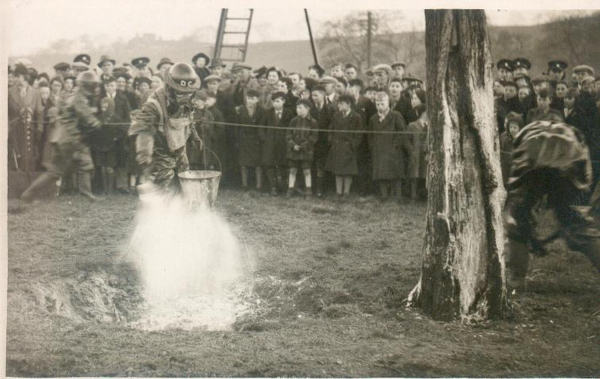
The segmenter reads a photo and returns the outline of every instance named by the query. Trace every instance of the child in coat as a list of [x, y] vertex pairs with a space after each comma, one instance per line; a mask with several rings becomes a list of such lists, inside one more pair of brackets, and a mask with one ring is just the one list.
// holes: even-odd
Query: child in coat
[[501, 166], [504, 185], [506, 185], [510, 174], [510, 169], [512, 162], [513, 143], [518, 132], [523, 126], [523, 118], [521, 114], [514, 112], [510, 112], [505, 118], [505, 131], [501, 133], [500, 137], [501, 159]]
[[267, 177], [272, 195], [277, 195], [277, 187], [283, 185], [283, 174], [285, 169], [287, 148], [286, 137], [286, 132], [284, 129], [278, 130], [277, 128], [287, 127], [294, 115], [285, 105], [286, 101], [285, 93], [277, 91], [271, 97], [271, 103], [272, 107], [267, 112], [264, 125], [271, 128], [259, 129], [259, 136], [262, 142], [261, 161], [261, 165], [266, 172]]
[[425, 104], [421, 104], [415, 108], [417, 120], [408, 124], [408, 131], [414, 133], [409, 138], [409, 142], [408, 146], [409, 152], [409, 160], [407, 176], [410, 183], [411, 191], [411, 199], [414, 203], [418, 198], [417, 194], [419, 185], [426, 184], [427, 168], [427, 147], [428, 117]]
[[[349, 196], [353, 178], [358, 174], [357, 149], [362, 139], [362, 134], [358, 133], [351, 133], [333, 132], [329, 134], [328, 140], [330, 146], [327, 164], [327, 170], [333, 173], [336, 178], [336, 192], [339, 197], [344, 196]], [[344, 130], [359, 131], [363, 129], [361, 116], [352, 109], [353, 99], [351, 95], [343, 94], [338, 98], [338, 110], [334, 115], [330, 127], [332, 131]]]
[[311, 129], [316, 129], [317, 123], [310, 115], [311, 103], [305, 99], [301, 99], [297, 101], [296, 110], [297, 116], [291, 120], [290, 125], [293, 129], [289, 129], [286, 134], [287, 148], [287, 153], [286, 155], [290, 169], [289, 178], [288, 191], [286, 197], [290, 198], [293, 194], [298, 168], [302, 168], [304, 176], [306, 188], [305, 195], [308, 199], [312, 194], [311, 169], [314, 153], [314, 146], [317, 139], [317, 133]]

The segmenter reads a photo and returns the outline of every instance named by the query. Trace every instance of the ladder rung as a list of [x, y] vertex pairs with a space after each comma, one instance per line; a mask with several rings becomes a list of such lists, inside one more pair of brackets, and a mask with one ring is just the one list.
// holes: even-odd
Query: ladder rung
[[224, 31], [223, 34], [246, 34], [247, 32], [238, 31], [234, 31], [228, 32], [230, 31]]
[[240, 62], [243, 60], [239, 59], [235, 59], [231, 58], [232, 59], [226, 58], [221, 58], [220, 57], [221, 61], [234, 62]]
[[245, 49], [245, 45], [225, 45], [225, 44], [220, 47], [225, 48], [238, 48]]
[[226, 21], [229, 20], [250, 20], [250, 18], [227, 18]]

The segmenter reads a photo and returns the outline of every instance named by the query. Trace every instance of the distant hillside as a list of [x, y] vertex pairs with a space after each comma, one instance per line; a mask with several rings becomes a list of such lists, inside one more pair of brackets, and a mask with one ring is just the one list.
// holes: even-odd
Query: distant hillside
[[[490, 40], [494, 62], [503, 57], [512, 58], [523, 56], [529, 58], [533, 65], [532, 74], [536, 75], [546, 70], [546, 62], [551, 59], [565, 59], [572, 67], [577, 64], [586, 63], [600, 70], [600, 45], [595, 40], [600, 33], [600, 13], [585, 17], [567, 19], [542, 25], [510, 27], [490, 27]], [[193, 41], [189, 38], [173, 41], [159, 39], [150, 33], [132, 39], [126, 42], [118, 42], [104, 48], [86, 48], [84, 43], [77, 41], [61, 40], [35, 55], [28, 57], [40, 71], [53, 72], [52, 67], [55, 63], [62, 61], [71, 62], [76, 53], [85, 52], [92, 55], [94, 65], [102, 54], [109, 54], [120, 63], [139, 56], [149, 56], [153, 68], [162, 57], [168, 57], [174, 61], [190, 62], [191, 57], [196, 53], [202, 51], [212, 56], [212, 44]], [[250, 44], [246, 62], [255, 67], [266, 65], [277, 65], [289, 71], [305, 72], [313, 60], [309, 41], [278, 41]], [[412, 54], [407, 71], [425, 78], [425, 51], [423, 42], [417, 45], [406, 46], [405, 54]], [[409, 41], [423, 41], [424, 32], [416, 32], [417, 38], [409, 38], [409, 33], [399, 33], [397, 38]], [[320, 56], [321, 62], [328, 63], [327, 57]], [[11, 57], [8, 64], [13, 64], [16, 57]], [[317, 45], [322, 47], [322, 41], [317, 41]]]

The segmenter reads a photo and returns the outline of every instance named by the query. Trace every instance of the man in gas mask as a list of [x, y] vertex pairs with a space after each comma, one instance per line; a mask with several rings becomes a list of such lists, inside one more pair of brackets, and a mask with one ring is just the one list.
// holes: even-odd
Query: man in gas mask
[[59, 180], [62, 174], [72, 169], [78, 173], [78, 188], [80, 193], [92, 200], [99, 200], [91, 193], [91, 175], [94, 170], [88, 138], [103, 125], [96, 116], [97, 110], [94, 106], [94, 99], [101, 81], [99, 76], [91, 70], [79, 74], [76, 81], [77, 85], [74, 93], [59, 104], [59, 115], [56, 130], [49, 138], [50, 143], [55, 145], [55, 152], [46, 172], [37, 178], [21, 195], [21, 199], [27, 202], [32, 200], [39, 191], [51, 182]]
[[189, 138], [198, 149], [202, 149], [202, 143], [193, 126], [194, 114], [194, 108], [191, 100], [195, 91], [201, 87], [200, 79], [190, 65], [185, 63], [177, 63], [168, 69], [165, 75], [165, 85], [152, 93], [138, 114], [132, 114], [132, 124], [128, 135], [135, 138], [136, 160], [145, 172], [145, 180], [149, 180], [164, 190], [176, 188], [178, 184], [177, 173], [189, 170], [189, 163], [186, 150], [186, 144]]

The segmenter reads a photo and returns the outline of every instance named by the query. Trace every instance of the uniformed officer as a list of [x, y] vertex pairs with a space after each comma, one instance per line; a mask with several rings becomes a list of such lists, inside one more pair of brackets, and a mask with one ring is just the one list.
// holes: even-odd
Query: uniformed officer
[[79, 193], [93, 200], [99, 200], [91, 193], [91, 175], [94, 170], [91, 154], [87, 139], [92, 133], [101, 127], [101, 123], [96, 116], [97, 110], [93, 105], [94, 95], [101, 81], [97, 74], [90, 70], [82, 73], [78, 76], [76, 90], [73, 95], [63, 100], [59, 106], [59, 116], [55, 132], [50, 138], [50, 143], [55, 144], [55, 153], [48, 167], [48, 171], [39, 176], [21, 196], [23, 201], [31, 201], [40, 190], [51, 182], [57, 181], [61, 175], [71, 169], [75, 169], [78, 174]]
[[565, 79], [565, 71], [568, 67], [567, 63], [561, 60], [552, 60], [548, 62], [548, 74], [551, 80], [551, 84], [552, 84], [554, 88], [557, 82]]
[[501, 59], [497, 62], [498, 78], [499, 80], [504, 81], [511, 81], [513, 78], [513, 74], [514, 68], [513, 63], [511, 60], [507, 59]]
[[529, 71], [532, 67], [531, 63], [528, 59], [520, 57], [513, 60], [513, 75], [525, 75], [529, 76]]
[[190, 137], [198, 149], [202, 149], [202, 144], [193, 127], [194, 115], [194, 107], [191, 101], [195, 91], [200, 88], [200, 80], [191, 66], [185, 63], [177, 63], [167, 70], [165, 77], [165, 85], [154, 91], [142, 107], [140, 113], [134, 116], [128, 134], [136, 138], [135, 147], [137, 162], [147, 174], [149, 179], [165, 191], [176, 188], [178, 184], [177, 173], [188, 170], [189, 162], [186, 150], [186, 145]]
[[151, 78], [152, 74], [153, 73], [149, 70], [148, 65], [150, 61], [150, 59], [146, 57], [138, 57], [140, 58], [136, 58], [131, 61], [132, 66], [135, 67], [135, 72], [134, 77], [139, 77], [141, 76]]

